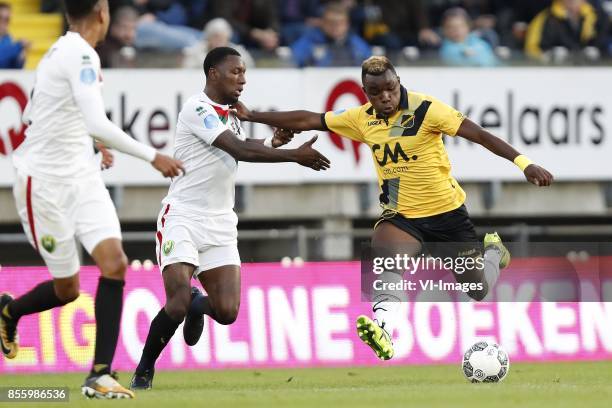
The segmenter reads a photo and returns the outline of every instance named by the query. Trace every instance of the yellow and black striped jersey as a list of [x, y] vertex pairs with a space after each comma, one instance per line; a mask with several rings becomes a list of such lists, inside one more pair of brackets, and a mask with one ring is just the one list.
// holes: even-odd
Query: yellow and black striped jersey
[[394, 210], [409, 218], [417, 218], [435, 215], [454, 210], [465, 202], [465, 193], [458, 183], [451, 175], [451, 166], [442, 139], [443, 134], [455, 136], [464, 118], [463, 114], [438, 100], [425, 94], [410, 92], [401, 86], [400, 110], [386, 119], [378, 115], [370, 103], [351, 109], [324, 113], [324, 124], [331, 131], [356, 141], [366, 143], [371, 150], [377, 172], [380, 188], [380, 201], [383, 208]]

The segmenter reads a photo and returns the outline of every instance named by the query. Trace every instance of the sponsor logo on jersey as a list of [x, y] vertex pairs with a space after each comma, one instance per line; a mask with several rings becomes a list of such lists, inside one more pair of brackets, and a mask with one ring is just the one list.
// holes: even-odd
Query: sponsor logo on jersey
[[174, 242], [173, 240], [167, 240], [163, 245], [162, 250], [165, 256], [169, 255], [172, 251], [174, 248], [175, 243]]
[[49, 253], [55, 252], [54, 251], [56, 247], [56, 241], [54, 237], [50, 235], [46, 235], [41, 238], [41, 244], [44, 249]]
[[396, 164], [400, 161], [400, 158], [407, 162], [412, 160], [414, 161], [418, 159], [418, 156], [414, 155], [410, 156], [403, 150], [401, 144], [396, 142], [391, 148], [391, 144], [387, 143], [382, 148], [378, 143], [372, 146], [372, 151], [375, 155], [381, 148], [383, 149], [383, 155], [382, 159], [378, 159], [376, 156], [376, 160], [380, 166], [386, 166], [389, 161], [390, 161]]
[[204, 107], [200, 106], [197, 106], [195, 109], [196, 112], [198, 116], [200, 116], [205, 113], [205, 111]]
[[375, 126], [379, 125], [383, 123], [383, 120], [372, 120], [367, 122], [367, 126]]
[[210, 114], [205, 117], [203, 121], [204, 125], [207, 129], [215, 129], [219, 126], [220, 122], [217, 116], [213, 114]]
[[83, 68], [80, 73], [80, 81], [85, 84], [89, 85], [95, 82], [97, 77], [95, 70], [93, 68], [87, 67], [89, 68]]

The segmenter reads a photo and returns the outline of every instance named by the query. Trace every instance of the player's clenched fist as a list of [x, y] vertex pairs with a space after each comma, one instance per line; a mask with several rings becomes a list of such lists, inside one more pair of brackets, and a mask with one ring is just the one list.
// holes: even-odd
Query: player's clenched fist
[[274, 131], [274, 135], [271, 142], [272, 143], [272, 147], [277, 148], [289, 143], [293, 138], [295, 133], [300, 133], [300, 131], [295, 131], [286, 129], [276, 128]]
[[100, 143], [96, 143], [96, 147], [99, 151], [102, 157], [101, 164], [101, 169], [104, 170], [111, 168], [114, 164], [114, 157], [113, 153], [102, 144]]
[[312, 147], [318, 136], [314, 136], [311, 140], [305, 143], [295, 150], [295, 154], [296, 162], [303, 166], [311, 168], [316, 171], [325, 170], [330, 167], [330, 160]]
[[181, 173], [185, 175], [185, 171], [182, 162], [163, 154], [157, 153], [152, 163], [153, 167], [162, 173], [163, 177], [178, 177]]
[[525, 168], [524, 173], [527, 180], [533, 184], [537, 186], [550, 186], [553, 181], [553, 175], [545, 169], [535, 164], [531, 164]]

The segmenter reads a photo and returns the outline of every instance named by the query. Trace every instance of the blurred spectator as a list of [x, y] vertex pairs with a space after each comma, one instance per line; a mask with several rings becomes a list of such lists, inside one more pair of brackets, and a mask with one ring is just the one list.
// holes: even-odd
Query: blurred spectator
[[186, 10], [181, 3], [170, 0], [132, 0], [135, 7], [141, 13], [137, 27], [135, 43], [136, 47], [169, 51], [181, 50], [185, 48], [193, 45], [200, 40], [202, 36], [202, 32], [191, 27], [187, 26], [188, 18]]
[[279, 23], [277, 11], [277, 0], [211, 0], [211, 6], [210, 11], [212, 16], [223, 18], [229, 22], [238, 36], [237, 41], [250, 47], [258, 47], [268, 51], [275, 50], [279, 44]]
[[497, 14], [498, 20], [497, 28], [502, 38], [502, 43], [515, 49], [523, 49], [527, 30], [529, 22], [533, 20], [537, 14], [551, 5], [552, 0], [507, 0], [504, 6], [499, 9]]
[[61, 12], [62, 10], [62, 4], [61, 0], [42, 0], [40, 9], [42, 13], [54, 13]]
[[22, 68], [25, 62], [25, 55], [27, 50], [30, 46], [29, 42], [25, 40], [14, 41], [8, 33], [8, 28], [11, 16], [11, 8], [10, 4], [4, 2], [0, 2], [0, 69], [17, 69]]
[[443, 21], [443, 13], [450, 8], [459, 7], [464, 9], [471, 18], [475, 29], [492, 29], [495, 25], [496, 13], [504, 7], [508, 3], [513, 0], [424, 0], [430, 20], [433, 26], [441, 26]]
[[134, 7], [124, 6], [116, 10], [112, 15], [111, 23], [108, 35], [103, 44], [99, 46], [97, 50], [101, 60], [101, 64], [103, 68], [114, 67], [127, 67], [132, 66], [136, 53], [134, 46], [139, 15]]
[[394, 0], [366, 1], [366, 21], [364, 35], [374, 44], [396, 50], [406, 46], [438, 47], [442, 38], [430, 27], [425, 5], [426, 0], [416, 0], [405, 2]]
[[370, 47], [363, 39], [356, 34], [350, 32], [349, 16], [347, 11], [341, 4], [331, 3], [325, 9], [322, 17], [321, 28], [314, 28], [309, 30], [296, 42], [292, 46], [293, 57], [296, 64], [301, 67], [310, 65], [322, 67], [327, 66], [352, 66], [359, 65], [372, 54]]
[[457, 7], [463, 8], [468, 14], [472, 21], [473, 30], [477, 32], [480, 37], [488, 42], [493, 47], [498, 46], [500, 41], [496, 30], [498, 22], [497, 15], [507, 4], [510, 0], [424, 0], [427, 4], [429, 18], [432, 26], [437, 27], [442, 25], [442, 17], [445, 11], [450, 8]]
[[208, 13], [207, 7], [209, 6], [209, 0], [180, 0], [187, 14], [187, 24], [192, 27], [198, 30], [202, 30], [206, 21], [207, 21]]
[[469, 16], [464, 9], [456, 7], [448, 10], [444, 13], [442, 23], [444, 38], [440, 51], [440, 56], [445, 64], [457, 66], [493, 66], [497, 64], [497, 59], [490, 45], [470, 30], [471, 21]]
[[319, 10], [319, 0], [278, 0], [279, 14], [281, 27], [280, 32], [282, 44], [292, 44], [310, 27], [318, 26], [321, 20], [318, 18]]
[[525, 43], [525, 50], [528, 56], [546, 61], [556, 57], [551, 55], [556, 50], [573, 53], [583, 50], [589, 59], [597, 59], [600, 52], [605, 50], [607, 45], [608, 27], [608, 17], [603, 15], [597, 9], [585, 0], [555, 0], [551, 6], [538, 14], [531, 22], [529, 26]]
[[183, 68], [202, 68], [204, 59], [207, 53], [212, 49], [217, 47], [226, 46], [234, 48], [240, 53], [248, 69], [255, 66], [254, 60], [250, 54], [243, 46], [231, 43], [233, 32], [232, 28], [226, 20], [221, 18], [216, 18], [207, 23], [204, 29], [204, 35], [205, 39], [190, 47], [184, 50]]

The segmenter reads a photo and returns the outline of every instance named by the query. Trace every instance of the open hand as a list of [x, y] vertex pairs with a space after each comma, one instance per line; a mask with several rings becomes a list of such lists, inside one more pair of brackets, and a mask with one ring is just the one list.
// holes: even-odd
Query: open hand
[[323, 155], [312, 147], [316, 140], [317, 140], [317, 136], [314, 136], [311, 140], [305, 143], [295, 150], [296, 154], [296, 162], [303, 166], [308, 167], [316, 171], [325, 170], [330, 167], [330, 160]]
[[531, 183], [537, 186], [550, 186], [553, 181], [553, 175], [545, 169], [535, 164], [531, 164], [525, 168], [524, 173], [527, 180]]

